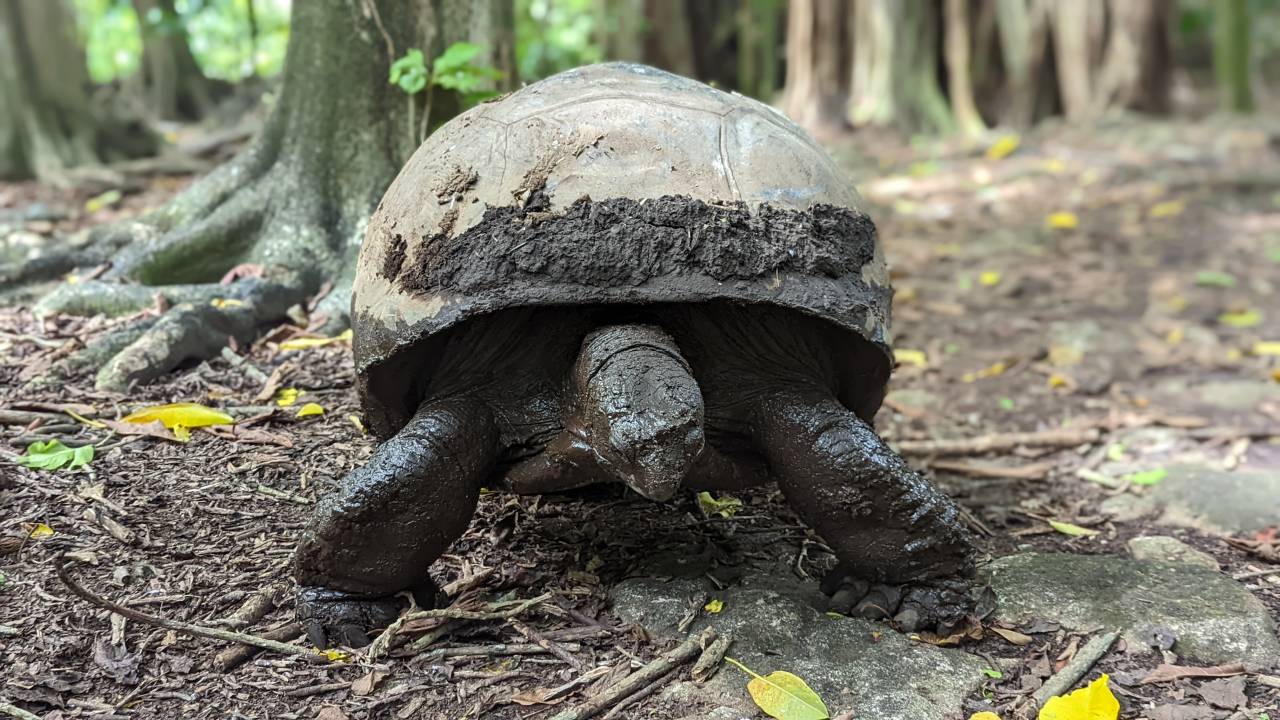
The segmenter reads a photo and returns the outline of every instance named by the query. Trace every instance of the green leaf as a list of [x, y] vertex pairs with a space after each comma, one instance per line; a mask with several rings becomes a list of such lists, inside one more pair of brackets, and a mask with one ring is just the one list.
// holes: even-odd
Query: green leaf
[[1168, 471], [1163, 468], [1156, 468], [1154, 469], [1132, 473], [1126, 476], [1127, 480], [1134, 485], [1147, 486], [1151, 486], [1157, 484], [1167, 477]]
[[1266, 252], [1266, 255], [1269, 260], [1274, 263], [1280, 263], [1280, 245], [1270, 247]]
[[1053, 520], [1047, 520], [1052, 528], [1060, 533], [1070, 536], [1077, 537], [1084, 537], [1098, 535], [1099, 531], [1083, 527], [1070, 523]]
[[706, 516], [719, 515], [725, 518], [731, 517], [743, 507], [743, 501], [728, 495], [717, 498], [713, 496], [708, 492], [702, 491], [697, 494], [697, 502], [700, 509]]
[[68, 448], [56, 439], [46, 442], [38, 441], [29, 445], [26, 454], [16, 458], [16, 462], [29, 468], [37, 469], [54, 470], [64, 468], [71, 470], [86, 466], [94, 459], [94, 446], [90, 444], [74, 448]]
[[1245, 328], [1257, 326], [1262, 321], [1262, 315], [1259, 311], [1252, 309], [1237, 311], [1232, 311], [1221, 314], [1218, 319], [1220, 323], [1230, 326], [1240, 328]]
[[998, 670], [990, 668], [986, 668], [982, 671], [985, 676], [994, 679], [999, 679], [1003, 678], [1003, 673]]
[[425, 59], [423, 53], [418, 49], [409, 49], [406, 54], [392, 63], [389, 70], [389, 83], [397, 84], [402, 75], [416, 71], [425, 73]]
[[827, 708], [821, 698], [799, 677], [786, 671], [776, 671], [766, 676], [761, 676], [734, 659], [726, 657], [725, 660], [753, 677], [747, 689], [755, 703], [768, 715], [779, 720], [827, 720], [830, 716]]
[[480, 52], [482, 48], [477, 44], [466, 42], [456, 42], [451, 45], [433, 61], [433, 73], [446, 73], [455, 71], [469, 64]]
[[1010, 411], [1014, 410], [1015, 406], [1014, 401], [1009, 397], [1006, 396], [999, 398], [998, 403], [1003, 410]]
[[1209, 270], [1200, 270], [1195, 275], [1195, 284], [1198, 286], [1209, 286], [1216, 287], [1231, 288], [1236, 286], [1236, 279], [1233, 275], [1224, 272]]

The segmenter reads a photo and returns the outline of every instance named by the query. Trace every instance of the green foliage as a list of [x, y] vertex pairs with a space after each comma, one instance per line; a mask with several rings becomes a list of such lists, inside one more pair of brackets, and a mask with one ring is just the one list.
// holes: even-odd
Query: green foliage
[[599, 17], [600, 6], [593, 0], [516, 0], [516, 53], [520, 80], [530, 82], [581, 65], [599, 62], [605, 58], [595, 38], [601, 23], [609, 23], [612, 19]]
[[38, 441], [29, 445], [25, 454], [16, 458], [16, 462], [26, 467], [35, 469], [56, 470], [63, 468], [71, 470], [86, 466], [94, 459], [94, 445], [86, 445], [70, 449], [57, 440], [46, 441]]
[[137, 16], [130, 3], [117, 0], [74, 0], [74, 6], [79, 35], [85, 46], [88, 70], [91, 80], [96, 83], [104, 83], [131, 76], [138, 70], [142, 51], [142, 43]]
[[490, 83], [501, 78], [502, 74], [494, 68], [472, 64], [483, 47], [469, 42], [457, 42], [450, 46], [427, 67], [423, 53], [418, 49], [410, 49], [390, 66], [389, 82], [396, 85], [408, 95], [415, 95], [430, 86], [456, 91], [466, 103], [473, 103], [492, 93], [487, 89]]
[[418, 49], [410, 49], [404, 56], [396, 60], [390, 67], [389, 82], [398, 86], [407, 94], [412, 95], [418, 93], [426, 87], [428, 74], [423, 53]]

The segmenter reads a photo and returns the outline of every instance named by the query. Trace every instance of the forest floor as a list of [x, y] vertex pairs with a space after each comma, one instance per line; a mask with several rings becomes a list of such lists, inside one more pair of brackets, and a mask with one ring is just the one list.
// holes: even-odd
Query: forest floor
[[[831, 557], [770, 489], [747, 496], [733, 517], [706, 513], [691, 493], [661, 505], [607, 487], [539, 498], [484, 494], [475, 523], [433, 569], [467, 609], [547, 595], [512, 621], [422, 620], [403, 628], [387, 658], [355, 653], [334, 664], [269, 651], [220, 673], [228, 644], [123, 619], [74, 597], [56, 575], [57, 557], [71, 559], [70, 574], [91, 591], [135, 610], [202, 626], [281, 636], [303, 649], [293, 624], [289, 555], [317, 496], [372, 451], [358, 423], [349, 347], [340, 342], [291, 352], [273, 332], [233, 363], [222, 357], [122, 395], [95, 392], [90, 375], [44, 387], [30, 385], [54, 362], [119, 321], [63, 317], [35, 320], [26, 307], [0, 308], [0, 413], [11, 410], [0, 430], [0, 699], [44, 718], [547, 718], [577, 705], [654, 659], [688, 628], [735, 625], [733, 656], [760, 672], [786, 669], [808, 679], [837, 718], [900, 718], [921, 698], [948, 719], [990, 708], [1006, 719], [1025, 714], [1027, 699], [1113, 629], [1124, 633], [1084, 669], [1085, 682], [1106, 671], [1127, 719], [1280, 719], [1280, 681], [1274, 623], [1280, 612], [1280, 129], [1241, 122], [1123, 123], [1089, 129], [1050, 126], [1027, 135], [1010, 154], [865, 136], [834, 147], [867, 198], [884, 239], [895, 283], [894, 329], [900, 364], [877, 428], [963, 505], [1002, 605], [968, 638], [902, 637], [886, 624], [830, 617], [805, 604]], [[89, 202], [85, 191], [0, 184], [0, 224], [29, 244], [162, 203], [182, 182], [159, 178], [139, 192]], [[745, 674], [726, 666], [705, 689], [679, 670], [661, 673], [645, 695], [606, 718], [761, 717], [749, 703]], [[189, 443], [118, 434], [92, 426], [146, 404], [182, 401], [224, 408], [242, 420], [237, 431], [196, 432]], [[96, 445], [93, 463], [75, 471], [31, 471], [11, 461], [35, 440]], [[843, 648], [820, 654], [832, 627], [881, 654], [837, 668]], [[302, 394], [290, 408], [274, 405], [265, 378]], [[975, 442], [949, 448], [928, 441], [975, 438], [1007, 443], [991, 453]], [[323, 406], [323, 415], [295, 416], [308, 401]]]

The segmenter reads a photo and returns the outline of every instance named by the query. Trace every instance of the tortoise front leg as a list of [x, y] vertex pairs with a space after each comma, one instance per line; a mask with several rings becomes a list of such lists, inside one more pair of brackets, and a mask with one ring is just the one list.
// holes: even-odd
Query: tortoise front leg
[[953, 501], [918, 475], [865, 424], [825, 390], [795, 388], [775, 392], [761, 403], [752, 419], [754, 440], [771, 467], [787, 500], [806, 523], [813, 527], [832, 548], [841, 562], [824, 584], [838, 610], [847, 611], [858, 603], [861, 610], [879, 609], [884, 615], [897, 613], [900, 624], [909, 631], [928, 624], [947, 626], [961, 619], [972, 606], [965, 594], [973, 571], [973, 547]]
[[295, 576], [300, 587], [297, 613], [313, 642], [323, 648], [331, 639], [352, 647], [368, 644], [367, 629], [389, 623], [398, 613], [401, 603], [394, 595], [411, 589], [420, 604], [433, 605], [436, 591], [428, 573], [429, 564], [466, 530], [475, 509], [481, 485], [492, 469], [497, 457], [498, 434], [491, 411], [484, 403], [466, 396], [426, 402], [398, 434], [383, 444], [365, 465], [352, 471], [342, 480], [340, 491], [323, 498], [297, 549], [294, 560]]

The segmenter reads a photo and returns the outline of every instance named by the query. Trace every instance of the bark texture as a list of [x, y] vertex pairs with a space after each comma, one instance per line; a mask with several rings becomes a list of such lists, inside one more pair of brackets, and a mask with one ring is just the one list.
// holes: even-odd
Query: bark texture
[[190, 50], [188, 34], [181, 25], [172, 0], [131, 0], [142, 29], [143, 54], [139, 80], [147, 109], [159, 118], [171, 120], [198, 120], [211, 110], [215, 102], [230, 93], [230, 84], [206, 77]]
[[785, 84], [779, 104], [782, 110], [798, 124], [810, 131], [828, 135], [844, 128], [845, 105], [848, 97], [849, 44], [846, 29], [847, 4], [838, 0], [792, 0], [788, 6], [786, 46], [786, 69]]

